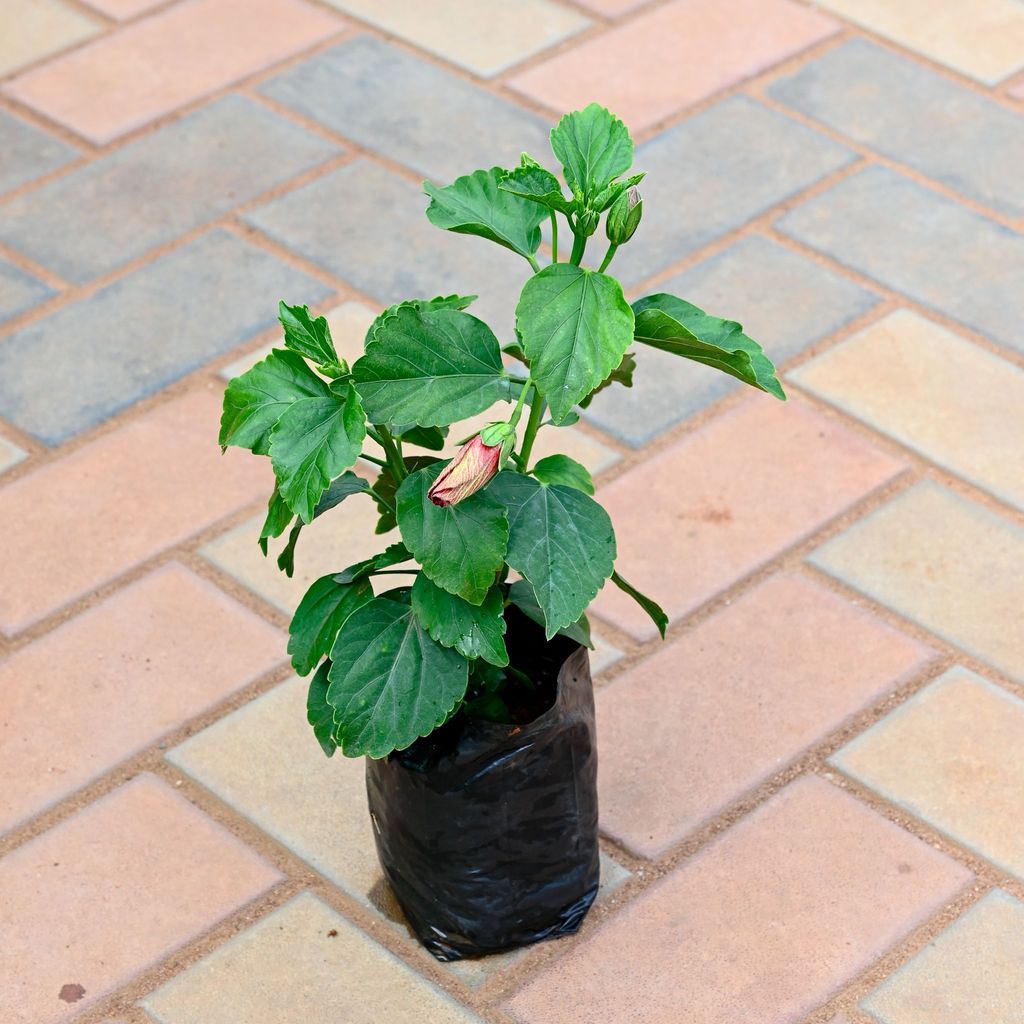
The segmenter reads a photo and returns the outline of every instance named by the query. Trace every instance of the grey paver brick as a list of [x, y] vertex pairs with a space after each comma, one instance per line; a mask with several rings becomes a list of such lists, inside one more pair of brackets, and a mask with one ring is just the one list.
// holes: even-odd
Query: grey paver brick
[[45, 133], [5, 111], [0, 110], [0, 193], [6, 192], [68, 163], [79, 155], [73, 147]]
[[41, 280], [5, 260], [0, 259], [0, 323], [31, 308], [54, 294], [53, 290]]

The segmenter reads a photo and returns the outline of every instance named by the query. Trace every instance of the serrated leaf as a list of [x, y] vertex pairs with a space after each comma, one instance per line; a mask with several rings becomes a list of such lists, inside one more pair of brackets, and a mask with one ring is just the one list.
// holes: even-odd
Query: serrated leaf
[[453, 647], [468, 659], [480, 658], [501, 668], [509, 664], [509, 660], [503, 637], [506, 629], [503, 613], [503, 596], [500, 588], [493, 587], [478, 607], [438, 587], [424, 573], [420, 573], [412, 587], [411, 600], [413, 610], [420, 622], [434, 640], [446, 647]]
[[563, 454], [554, 454], [538, 461], [531, 470], [532, 475], [542, 482], [548, 484], [560, 484], [578, 489], [591, 497], [596, 492], [590, 472], [577, 461]]
[[296, 544], [304, 525], [301, 520], [296, 519], [285, 546], [279, 554], [277, 561], [278, 568], [285, 573], [290, 579], [294, 573], [294, 560]]
[[531, 362], [531, 377], [548, 402], [554, 422], [563, 420], [578, 402], [595, 389], [619, 366], [628, 347], [633, 341], [633, 313], [623, 294], [620, 284], [613, 278], [595, 271], [565, 263], [550, 265], [526, 282], [516, 309], [517, 327], [525, 351]]
[[320, 660], [328, 655], [336, 637], [345, 620], [357, 609], [373, 599], [373, 591], [368, 579], [350, 584], [338, 584], [331, 574], [318, 579], [309, 587], [296, 610], [289, 627], [290, 636], [287, 649], [296, 672], [303, 676], [311, 672]]
[[786, 396], [777, 378], [775, 367], [760, 345], [744, 334], [739, 323], [712, 316], [687, 301], [665, 293], [657, 293], [637, 300], [633, 305], [636, 320], [635, 335], [637, 340], [651, 346], [718, 369], [744, 382], [784, 400]]
[[616, 572], [612, 572], [612, 581], [618, 588], [635, 600], [638, 604], [650, 617], [657, 627], [662, 639], [664, 639], [669, 620], [667, 615], [657, 602], [645, 595], [630, 584]]
[[282, 414], [297, 400], [330, 396], [328, 383], [320, 378], [297, 353], [275, 348], [268, 356], [241, 375], [232, 379], [225, 390], [219, 442], [223, 446], [231, 445], [245, 448], [262, 455], [269, 454], [271, 432]]
[[360, 493], [369, 493], [371, 484], [367, 481], [349, 470], [332, 482], [323, 493], [315, 508], [313, 516], [314, 519], [337, 506], [348, 497]]
[[331, 337], [327, 320], [323, 315], [312, 319], [306, 306], [290, 306], [281, 300], [279, 304], [279, 320], [284, 330], [284, 338], [286, 347], [310, 359], [318, 365], [340, 368], [340, 362]]
[[364, 339], [364, 344], [369, 344], [373, 339], [379, 326], [390, 316], [394, 315], [401, 307], [410, 307], [421, 311], [446, 308], [460, 310], [466, 309], [478, 296], [474, 295], [466, 296], [454, 294], [447, 296], [437, 296], [431, 299], [409, 299], [392, 305], [383, 310], [374, 320], [368, 329]]
[[612, 180], [629, 169], [633, 158], [633, 142], [624, 123], [599, 104], [591, 103], [584, 110], [569, 113], [562, 117], [551, 133], [552, 150], [562, 165], [567, 183], [572, 191], [593, 195], [605, 188]]
[[548, 639], [578, 620], [613, 571], [616, 549], [613, 527], [607, 513], [598, 503], [578, 489], [559, 484], [545, 485], [531, 476], [507, 471], [499, 474], [487, 488], [507, 509], [509, 524], [508, 564], [530, 582], [543, 611]]
[[403, 540], [430, 579], [444, 590], [457, 595], [474, 605], [481, 605], [493, 583], [496, 572], [502, 567], [508, 543], [509, 529], [505, 509], [485, 488], [453, 506], [442, 508], [433, 504], [427, 496], [429, 488], [449, 461], [443, 461], [410, 474], [397, 490], [397, 520]]
[[395, 749], [403, 749], [441, 724], [464, 697], [468, 681], [468, 663], [462, 655], [433, 641], [408, 605], [378, 597], [349, 616], [332, 649], [327, 700], [334, 709], [333, 738], [346, 756], [384, 757]]
[[[382, 468], [374, 486], [375, 496], [380, 515], [375, 531], [378, 536], [397, 528], [397, 519], [393, 509], [396, 501], [397, 483], [389, 465]], [[430, 456], [414, 456], [404, 458], [406, 469], [409, 474], [440, 461], [437, 457]]]
[[362, 357], [353, 365], [354, 378], [370, 422], [393, 425], [445, 426], [483, 411], [499, 400], [509, 400], [511, 383], [505, 374], [498, 341], [488, 326], [469, 314], [451, 309], [419, 310], [405, 305], [381, 324]]
[[499, 182], [499, 188], [551, 210], [561, 212], [567, 215], [573, 208], [573, 200], [565, 198], [558, 178], [551, 172], [524, 154], [521, 165], [505, 173]]
[[546, 215], [538, 205], [499, 188], [499, 182], [506, 173], [502, 168], [494, 167], [488, 170], [480, 170], [458, 178], [450, 185], [440, 188], [428, 182], [423, 183], [424, 192], [432, 199], [425, 213], [434, 226], [455, 232], [486, 238], [527, 258], [531, 257], [539, 248], [541, 237], [539, 225]]
[[367, 578], [372, 575], [378, 570], [385, 569], [409, 560], [413, 557], [411, 552], [401, 543], [397, 543], [387, 546], [385, 551], [349, 566], [332, 577], [337, 584], [350, 584]]
[[434, 451], [443, 450], [448, 432], [448, 426], [439, 427], [401, 426], [394, 431], [394, 436], [400, 438], [405, 442]]
[[264, 555], [268, 555], [268, 539], [280, 536], [292, 522], [294, 515], [291, 510], [281, 497], [276, 484], [268, 502], [268, 511], [262, 527], [258, 542]]
[[320, 667], [310, 681], [307, 699], [307, 720], [312, 727], [316, 738], [325, 754], [330, 758], [338, 747], [333, 739], [334, 715], [334, 708], [327, 703], [326, 697], [329, 686], [329, 674], [331, 663], [328, 659]]
[[[509, 586], [509, 600], [532, 621], [541, 626], [545, 626], [545, 617], [532, 586], [527, 580], [516, 580]], [[558, 630], [558, 635], [562, 635], [574, 640], [584, 646], [593, 649], [594, 645], [591, 638], [589, 622], [584, 613], [576, 622]]]
[[578, 404], [584, 409], [589, 407], [595, 395], [616, 383], [619, 383], [626, 387], [632, 387], [633, 377], [636, 367], [636, 361], [633, 353], [626, 353], [618, 367], [595, 389]]
[[619, 182], [614, 182], [597, 194], [592, 201], [592, 207], [596, 212], [601, 213], [608, 209], [623, 192], [636, 185], [644, 179], [646, 172], [641, 172]]

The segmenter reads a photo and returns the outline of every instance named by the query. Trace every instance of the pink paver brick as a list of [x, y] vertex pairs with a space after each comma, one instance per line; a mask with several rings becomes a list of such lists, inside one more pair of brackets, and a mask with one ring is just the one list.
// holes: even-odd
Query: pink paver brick
[[[804, 537], [903, 470], [903, 465], [837, 424], [792, 399], [785, 404], [757, 396], [704, 425], [701, 429], [619, 478], [598, 494], [615, 524], [619, 555], [616, 568], [633, 584], [659, 601], [673, 619], [690, 611]], [[599, 594], [593, 610], [641, 641], [657, 636], [653, 624], [633, 601], [615, 587], [607, 587]]]
[[0, 832], [45, 808], [286, 659], [286, 637], [202, 579], [173, 563], [133, 584], [0, 663]]
[[611, 108], [632, 130], [642, 130], [718, 91], [766, 69], [834, 33], [839, 27], [833, 20], [789, 0], [677, 0], [562, 53], [510, 79], [511, 87], [557, 111], [577, 109], [595, 100]]
[[[0, 1019], [6, 1024], [49, 1024], [67, 1019], [206, 931], [280, 880], [279, 872], [152, 775], [142, 775], [0, 860]], [[85, 991], [81, 999], [69, 1005], [58, 997], [64, 985], [80, 985]]]
[[222, 457], [216, 444], [221, 398], [210, 389], [169, 401], [120, 429], [110, 433], [0, 489], [0, 522], [4, 523], [3, 585], [0, 589], [0, 632], [13, 634], [141, 562], [268, 493], [273, 485], [269, 467], [242, 450], [230, 450]]
[[301, 0], [186, 0], [9, 81], [2, 91], [100, 145], [305, 49], [345, 27], [340, 19]]
[[792, 761], [803, 750], [924, 666], [934, 652], [801, 576], [786, 575], [774, 577], [597, 693], [598, 721], [601, 740], [600, 804], [602, 828], [638, 854], [654, 859], [712, 815]]
[[641, 896], [529, 984], [506, 1005], [515, 1019], [530, 1024], [595, 1024], [641, 1020], [646, 1024], [747, 1024], [792, 1024], [805, 1016], [969, 883], [970, 872], [819, 778], [806, 777], [792, 784]]
[[164, 4], [167, 0], [84, 0], [89, 6], [110, 17], [120, 20], [131, 18]]

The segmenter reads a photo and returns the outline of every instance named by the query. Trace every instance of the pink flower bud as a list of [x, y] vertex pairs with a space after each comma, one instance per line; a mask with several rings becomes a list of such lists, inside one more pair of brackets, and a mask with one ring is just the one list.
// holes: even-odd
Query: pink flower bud
[[436, 506], [447, 507], [455, 505], [485, 486], [499, 471], [502, 444], [486, 446], [478, 434], [462, 447], [457, 455], [438, 477], [428, 492], [428, 497]]

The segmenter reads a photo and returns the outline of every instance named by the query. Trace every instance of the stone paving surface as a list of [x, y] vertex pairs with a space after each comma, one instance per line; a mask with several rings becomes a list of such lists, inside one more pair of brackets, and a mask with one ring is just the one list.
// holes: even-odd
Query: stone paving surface
[[[1024, 1017], [1024, 769], [1024, 299], [1024, 5], [1017, 0], [435, 0], [3, 0], [0, 4], [0, 828], [0, 1021], [9, 1024], [323, 1024], [330, 1021], [460, 1024], [1020, 1024]], [[479, 292], [479, 311], [506, 340], [523, 275], [515, 257], [479, 239], [442, 234], [426, 222], [420, 184], [546, 152], [546, 132], [565, 106], [607, 102], [634, 129], [648, 217], [614, 265], [632, 295], [668, 290], [742, 322], [782, 368], [791, 402], [778, 405], [698, 366], [644, 351], [635, 389], [601, 395], [580, 424], [539, 441], [537, 453], [563, 448], [590, 468], [618, 529], [622, 573], [658, 598], [674, 618], [666, 644], [618, 591], [600, 594], [593, 611], [601, 763], [602, 893], [578, 936], [493, 958], [442, 966], [415, 944], [379, 872], [359, 764], [323, 757], [303, 720], [304, 687], [287, 666], [285, 624], [309, 581], [373, 551], [371, 507], [357, 502], [302, 535], [291, 581], [255, 547], [270, 484], [266, 465], [214, 443], [223, 384], [273, 344], [278, 296], [328, 314], [342, 354], [352, 359], [380, 305], [420, 293]]]

